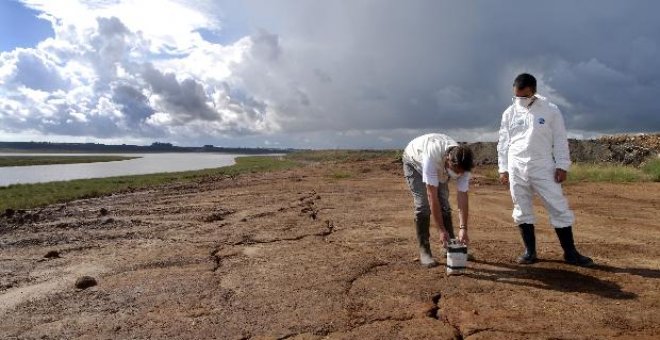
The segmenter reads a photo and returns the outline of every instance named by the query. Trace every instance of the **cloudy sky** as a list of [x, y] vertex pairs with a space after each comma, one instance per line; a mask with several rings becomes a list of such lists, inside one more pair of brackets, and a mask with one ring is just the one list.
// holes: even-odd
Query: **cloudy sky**
[[561, 106], [571, 136], [589, 137], [604, 133], [660, 131], [660, 111], [657, 104], [660, 93], [660, 4], [656, 1], [535, 1], [346, 0], [324, 1], [290, 0], [257, 1], [113, 0], [0, 0], [0, 139], [150, 144], [157, 141], [186, 145], [306, 147], [364, 147], [401, 148], [416, 135], [436, 130], [466, 141], [494, 140], [501, 113], [511, 101], [511, 83], [516, 74], [524, 71], [534, 73], [540, 81], [539, 91]]

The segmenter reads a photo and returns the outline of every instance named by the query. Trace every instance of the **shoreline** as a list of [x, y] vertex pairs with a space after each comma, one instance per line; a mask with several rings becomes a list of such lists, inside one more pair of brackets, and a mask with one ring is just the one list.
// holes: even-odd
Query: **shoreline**
[[110, 155], [106, 156], [86, 155], [54, 155], [50, 156], [34, 155], [0, 155], [0, 168], [29, 166], [48, 165], [79, 164], [97, 163], [121, 161], [136, 159], [141, 157], [131, 157]]
[[236, 158], [233, 165], [197, 170], [174, 172], [166, 172], [147, 174], [94, 178], [24, 184], [13, 184], [6, 186], [0, 186], [0, 213], [8, 209], [25, 209], [36, 208], [55, 203], [62, 203], [76, 199], [97, 197], [130, 190], [146, 189], [173, 182], [187, 182], [205, 178], [231, 176], [235, 176], [239, 174], [258, 171], [270, 171], [288, 168], [298, 165], [295, 161], [288, 160], [278, 156], [241, 156]]
[[[284, 155], [258, 156], [250, 155], [236, 157], [234, 165], [195, 170], [106, 177], [24, 184], [13, 184], [0, 187], [0, 214], [7, 209], [27, 209], [36, 208], [55, 203], [64, 203], [71, 200], [98, 197], [126, 191], [144, 190], [175, 182], [187, 182], [205, 178], [235, 176], [239, 174], [274, 171], [298, 167], [311, 163], [338, 163], [357, 162], [387, 158], [397, 163], [401, 153], [392, 150], [378, 151], [324, 150], [326, 151], [297, 152]], [[604, 163], [597, 164], [585, 163], [574, 164], [569, 174], [567, 186], [585, 182], [620, 183], [651, 183], [660, 181], [660, 160], [655, 160], [640, 169], [632, 166]], [[496, 166], [485, 164], [477, 167], [477, 171], [490, 180], [498, 178]], [[337, 179], [350, 176], [340, 173], [333, 173], [329, 177]]]

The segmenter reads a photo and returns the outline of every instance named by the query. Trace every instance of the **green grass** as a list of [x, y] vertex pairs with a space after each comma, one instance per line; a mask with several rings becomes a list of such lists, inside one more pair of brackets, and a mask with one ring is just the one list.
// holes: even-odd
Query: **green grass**
[[10, 208], [15, 209], [28, 209], [55, 203], [59, 203], [78, 199], [96, 197], [124, 191], [147, 188], [169, 183], [208, 180], [247, 173], [273, 171], [287, 169], [300, 165], [295, 161], [280, 157], [253, 156], [237, 158], [235, 165], [226, 167], [194, 171], [102, 178], [31, 184], [20, 184], [0, 187], [0, 212]]
[[649, 180], [642, 170], [631, 166], [604, 164], [574, 164], [571, 168], [568, 175], [568, 182], [598, 182], [621, 183], [639, 182]]
[[648, 161], [642, 168], [642, 170], [646, 173], [650, 180], [654, 181], [655, 182], [660, 182], [660, 158], [655, 158], [655, 159]]
[[[241, 174], [282, 170], [300, 166], [305, 162], [345, 162], [360, 161], [378, 158], [389, 158], [393, 161], [400, 159], [400, 152], [394, 151], [354, 150], [328, 150], [326, 151], [306, 151], [289, 154], [283, 157], [254, 156], [237, 158], [235, 165], [220, 168], [172, 173], [166, 173], [93, 179], [89, 179], [33, 184], [18, 184], [0, 188], [0, 212], [6, 209], [26, 209], [78, 199], [96, 197], [124, 191], [149, 188], [169, 183], [211, 180], [215, 178], [232, 177]], [[569, 182], [610, 182], [614, 183], [646, 181], [660, 181], [660, 159], [655, 159], [650, 161], [640, 169], [627, 166], [600, 164], [574, 164], [569, 174]], [[476, 169], [477, 173], [483, 174], [488, 178], [499, 179], [496, 166], [481, 166]], [[354, 176], [349, 171], [337, 170], [327, 176], [336, 179], [344, 179]]]
[[329, 174], [328, 177], [335, 179], [344, 179], [351, 178], [353, 175], [351, 173], [344, 171], [337, 170], [339, 171], [335, 171]]
[[17, 156], [11, 155], [13, 156], [0, 156], [0, 167], [19, 166], [42, 165], [63, 164], [86, 163], [102, 162], [119, 161], [133, 159], [139, 157], [108, 156]]
[[[600, 164], [578, 163], [572, 165], [568, 175], [568, 183], [587, 182], [629, 183], [634, 182], [660, 181], [660, 160], [655, 160], [647, 163], [642, 169], [631, 166], [608, 164]], [[487, 178], [497, 180], [499, 179], [499, 174], [495, 166], [478, 167], [477, 171], [483, 173]]]
[[499, 180], [499, 176], [498, 167], [495, 165], [481, 165], [483, 166], [478, 166], [473, 169], [473, 172], [477, 174], [483, 174], [486, 178], [494, 180]]
[[401, 151], [397, 150], [319, 150], [317, 151], [298, 151], [287, 155], [286, 158], [293, 160], [307, 162], [336, 162], [361, 161], [385, 157], [395, 160], [398, 154], [400, 160]]

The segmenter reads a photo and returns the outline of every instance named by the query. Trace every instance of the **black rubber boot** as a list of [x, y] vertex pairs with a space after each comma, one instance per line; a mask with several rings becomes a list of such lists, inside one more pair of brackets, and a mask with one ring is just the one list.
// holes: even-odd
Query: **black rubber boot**
[[451, 211], [443, 211], [442, 213], [442, 217], [444, 226], [448, 233], [451, 239], [457, 238], [454, 232], [453, 222], [452, 219], [452, 215]]
[[430, 234], [429, 230], [430, 226], [430, 216], [417, 216], [415, 220], [416, 227], [416, 231], [419, 244], [420, 255], [419, 259], [421, 264], [426, 267], [429, 268], [435, 267], [439, 265], [438, 262], [433, 259], [430, 244]]
[[564, 251], [564, 258], [565, 262], [573, 265], [584, 266], [591, 266], [595, 264], [592, 259], [588, 257], [581, 255], [577, 250], [574, 244], [574, 240], [571, 226], [563, 228], [555, 228], [558, 237], [561, 245]]
[[520, 264], [532, 264], [537, 262], [536, 247], [535, 233], [533, 224], [521, 224], [517, 227], [519, 227], [525, 248], [525, 253], [519, 257], [518, 256], [517, 262]]

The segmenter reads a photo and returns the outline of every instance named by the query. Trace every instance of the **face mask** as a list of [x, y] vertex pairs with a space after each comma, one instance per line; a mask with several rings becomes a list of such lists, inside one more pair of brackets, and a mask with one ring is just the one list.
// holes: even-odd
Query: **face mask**
[[534, 99], [534, 96], [530, 96], [532, 97], [513, 97], [512, 100], [514, 103], [523, 107], [527, 107], [531, 104]]
[[451, 168], [446, 168], [447, 172], [450, 177], [450, 178], [454, 179], [459, 177], [460, 175], [452, 170]]

